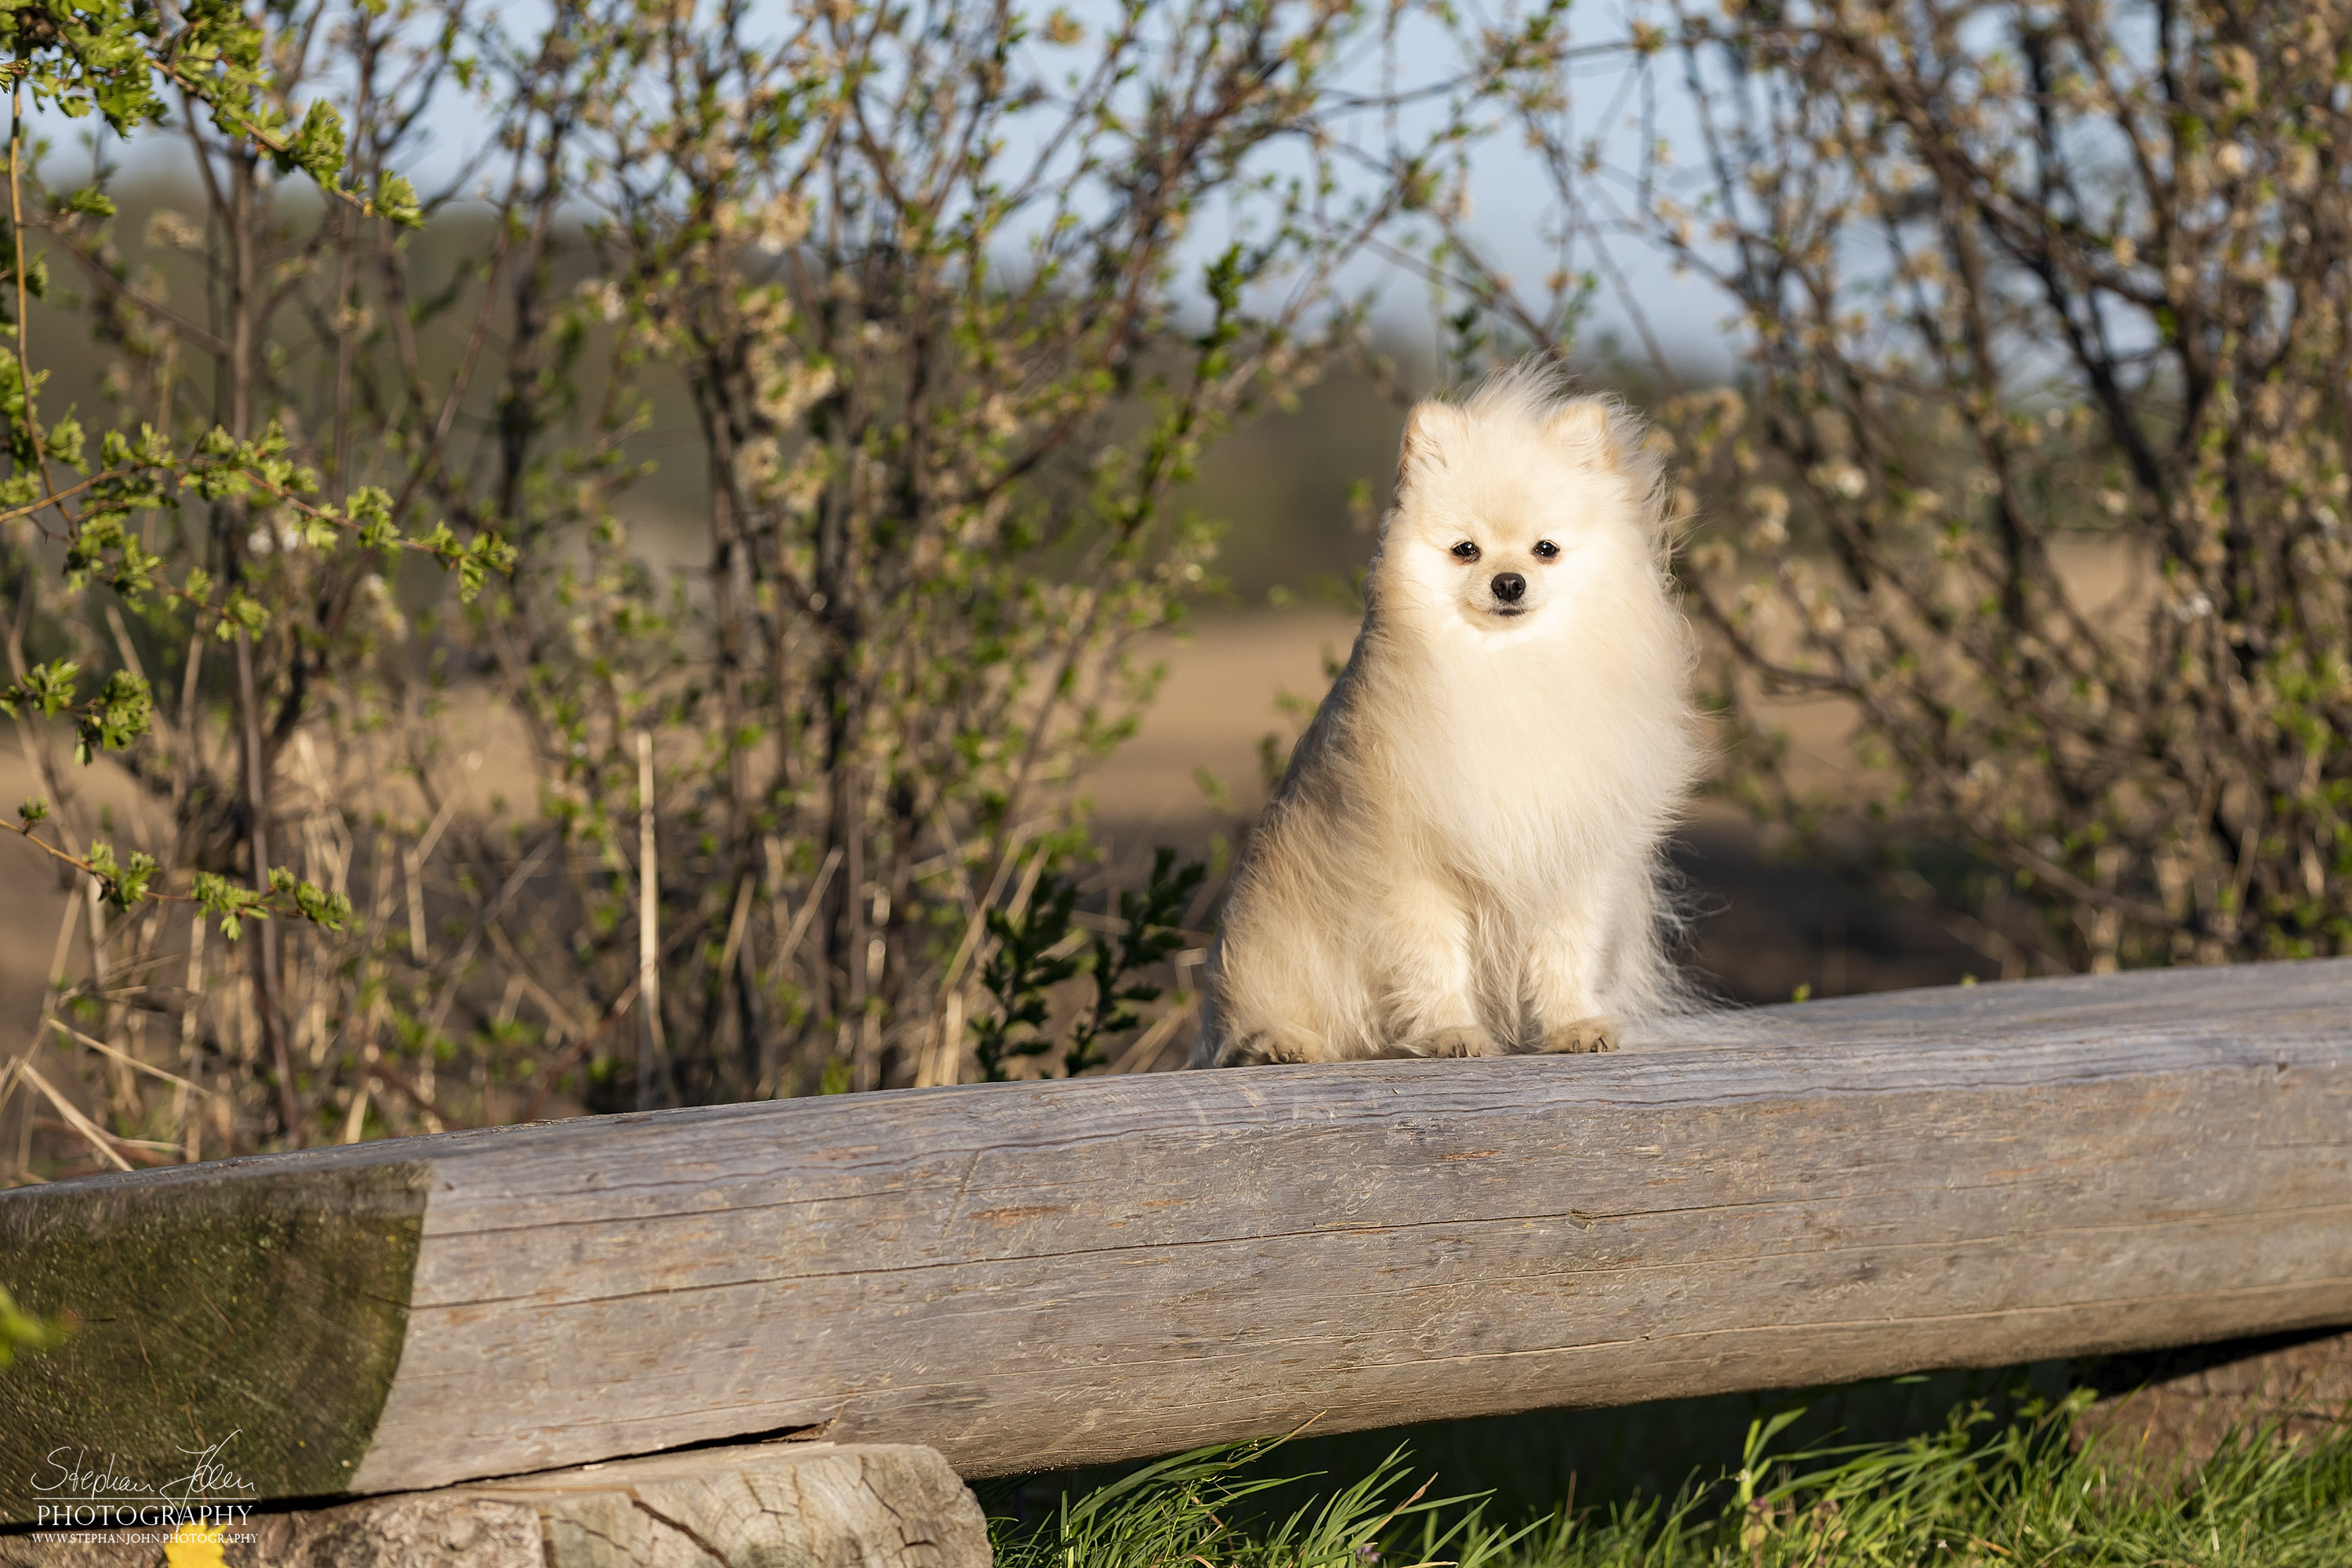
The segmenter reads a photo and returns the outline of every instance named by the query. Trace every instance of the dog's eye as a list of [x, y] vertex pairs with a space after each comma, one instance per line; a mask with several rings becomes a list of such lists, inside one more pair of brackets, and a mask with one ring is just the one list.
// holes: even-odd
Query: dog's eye
[[1474, 542], [1463, 541], [1453, 546], [1450, 553], [1457, 559], [1466, 562], [1476, 561], [1480, 555], [1480, 549]]
[[1538, 558], [1550, 559], [1559, 555], [1560, 550], [1552, 541], [1541, 540], [1534, 547], [1533, 552]]

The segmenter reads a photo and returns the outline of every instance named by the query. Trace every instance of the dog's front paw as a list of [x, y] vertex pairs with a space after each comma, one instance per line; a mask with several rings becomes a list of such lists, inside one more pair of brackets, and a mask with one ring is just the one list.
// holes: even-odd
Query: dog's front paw
[[1463, 1026], [1437, 1030], [1412, 1038], [1402, 1047], [1403, 1055], [1430, 1058], [1458, 1058], [1497, 1056], [1505, 1053], [1486, 1029], [1475, 1026]]
[[1544, 1033], [1541, 1047], [1544, 1052], [1559, 1054], [1588, 1054], [1617, 1050], [1622, 1025], [1614, 1018], [1595, 1016], [1549, 1026]]

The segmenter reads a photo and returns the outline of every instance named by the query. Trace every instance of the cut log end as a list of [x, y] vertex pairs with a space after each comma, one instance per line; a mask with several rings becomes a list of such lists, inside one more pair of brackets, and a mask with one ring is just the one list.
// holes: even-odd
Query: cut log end
[[324, 1169], [282, 1168], [208, 1180], [204, 1166], [37, 1194], [40, 1201], [0, 1205], [0, 1277], [26, 1309], [68, 1321], [65, 1343], [0, 1380], [0, 1519], [32, 1520], [37, 1505], [92, 1491], [89, 1472], [168, 1483], [194, 1474], [194, 1491], [227, 1497], [299, 1497], [342, 1494], [363, 1457], [400, 1361], [431, 1171], [424, 1163], [379, 1162]]

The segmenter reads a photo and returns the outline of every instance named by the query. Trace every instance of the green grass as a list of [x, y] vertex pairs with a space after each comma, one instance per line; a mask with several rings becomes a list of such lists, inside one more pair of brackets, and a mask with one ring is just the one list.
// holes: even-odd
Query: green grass
[[2231, 1440], [2194, 1479], [2175, 1489], [2141, 1486], [2074, 1450], [2067, 1433], [2084, 1394], [2053, 1403], [2026, 1398], [2002, 1417], [1972, 1401], [1931, 1435], [1870, 1444], [1779, 1448], [1801, 1413], [1785, 1413], [1750, 1425], [1738, 1468], [1667, 1497], [1637, 1494], [1598, 1509], [1562, 1500], [1547, 1511], [1507, 1520], [1478, 1496], [1448, 1496], [1399, 1448], [1355, 1478], [1292, 1474], [1281, 1443], [1232, 1444], [1156, 1462], [1100, 1486], [1067, 1491], [1029, 1521], [992, 1521], [1002, 1568], [1848, 1568], [2040, 1565], [2105, 1568], [2352, 1568], [2352, 1433], [2320, 1443], [2278, 1443], [2261, 1431]]

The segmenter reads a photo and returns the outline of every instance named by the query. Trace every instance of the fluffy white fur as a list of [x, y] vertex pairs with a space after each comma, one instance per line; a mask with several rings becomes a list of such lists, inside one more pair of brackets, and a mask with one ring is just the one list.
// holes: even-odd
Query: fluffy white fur
[[[1488, 382], [1459, 406], [1429, 401], [1413, 409], [1402, 447], [1398, 493], [1369, 577], [1367, 615], [1349, 663], [1298, 746], [1239, 871], [1211, 971], [1211, 1012], [1195, 1065], [1611, 1049], [1623, 1026], [1681, 1009], [1683, 994], [1664, 950], [1661, 843], [1685, 800], [1700, 763], [1688, 631], [1669, 593], [1660, 466], [1635, 418], [1607, 399], [1564, 396], [1551, 375], [1525, 367]], [[1525, 583], [1511, 600], [1506, 574]]]

